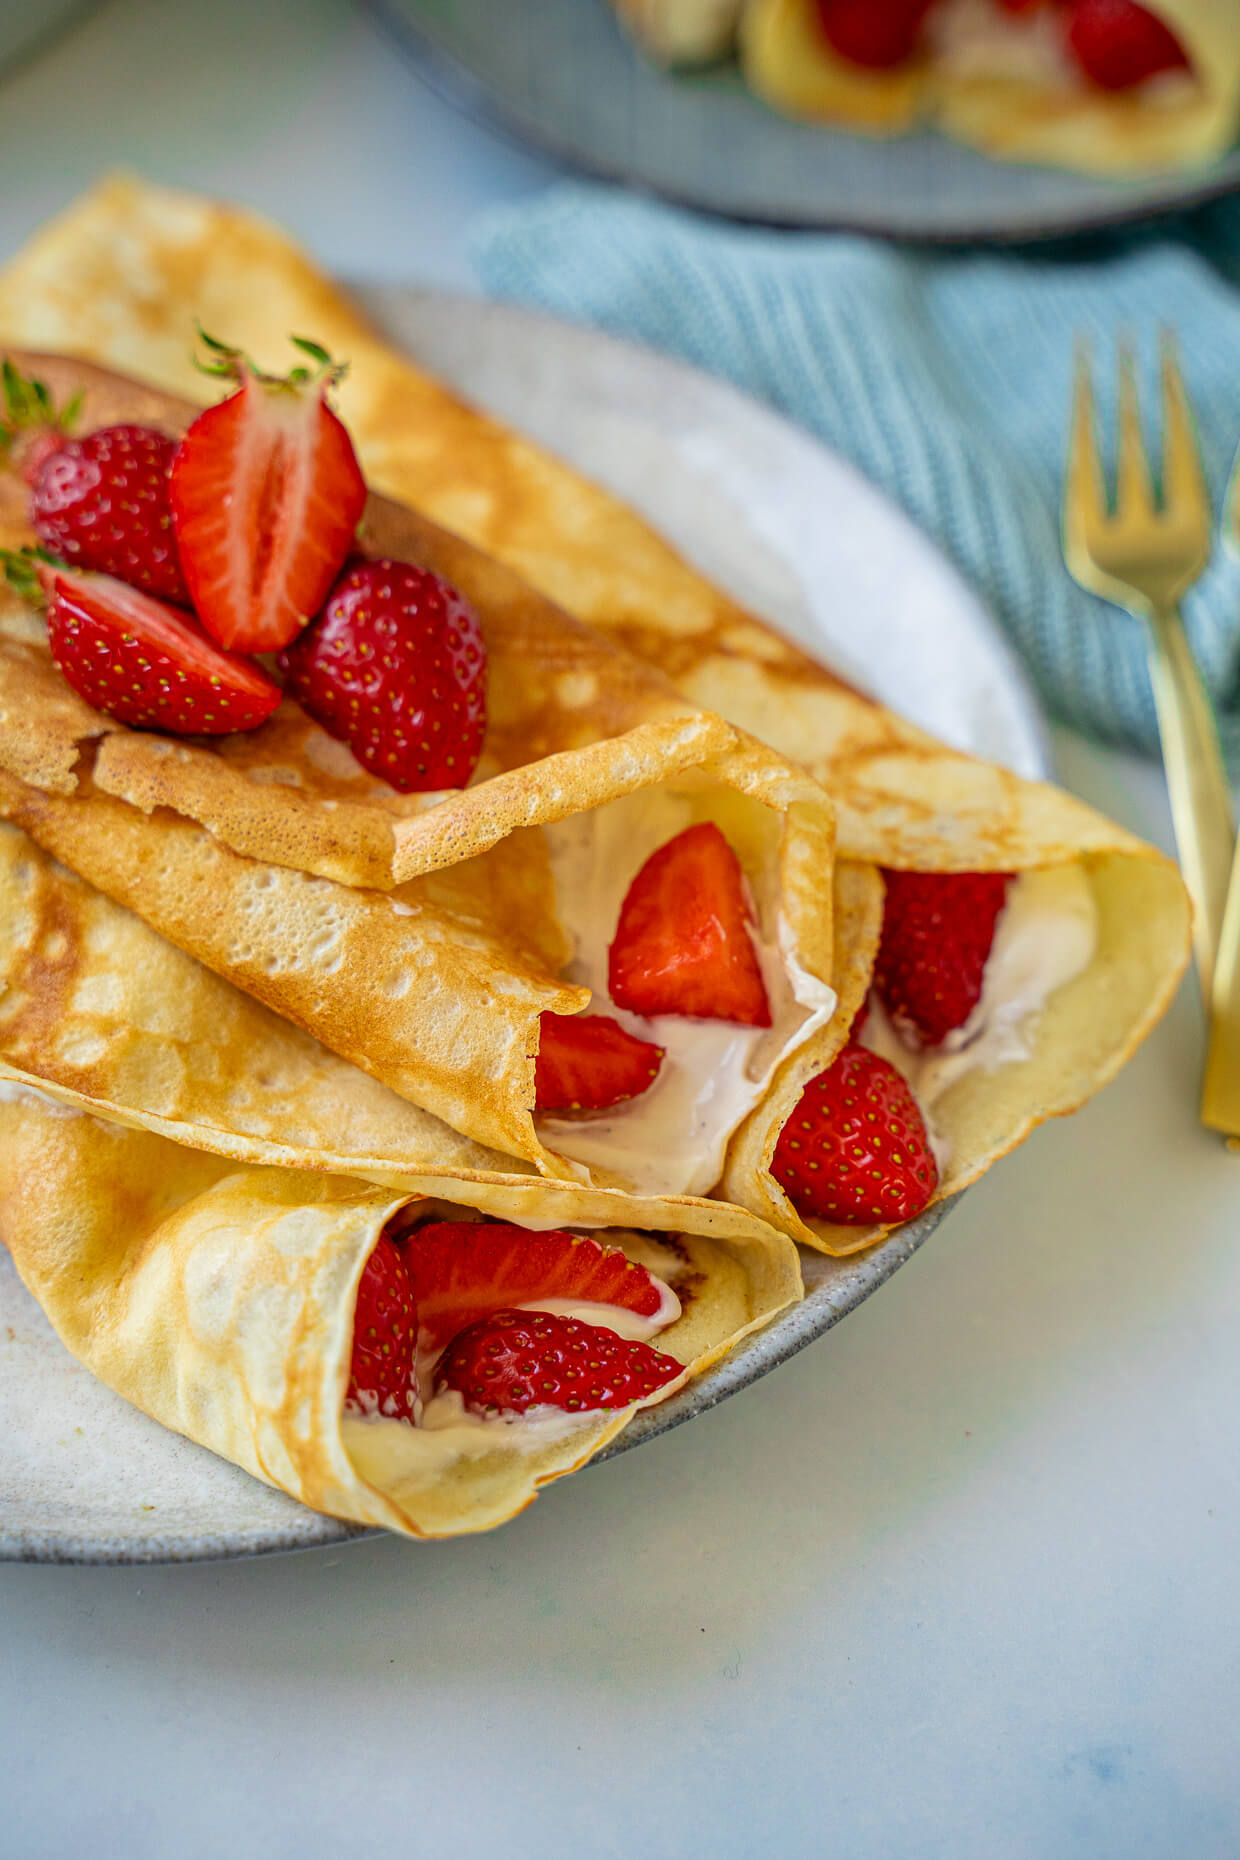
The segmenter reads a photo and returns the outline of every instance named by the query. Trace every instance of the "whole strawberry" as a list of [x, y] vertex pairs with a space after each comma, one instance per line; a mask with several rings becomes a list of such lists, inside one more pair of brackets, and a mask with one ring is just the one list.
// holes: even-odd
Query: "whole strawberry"
[[625, 1408], [652, 1395], [682, 1374], [682, 1364], [642, 1342], [621, 1339], [615, 1332], [574, 1318], [542, 1312], [505, 1310], [479, 1320], [462, 1331], [441, 1357], [435, 1377], [436, 1389], [457, 1389], [469, 1410], [481, 1414], [524, 1414], [529, 1408], [548, 1405], [573, 1413]]
[[452, 587], [425, 569], [387, 559], [353, 561], [336, 584], [319, 619], [279, 656], [287, 689], [327, 731], [346, 742], [359, 763], [401, 793], [466, 786], [478, 761], [486, 726], [486, 651], [477, 617]]
[[136, 424], [106, 427], [80, 438], [67, 438], [43, 456], [31, 477], [30, 521], [41, 544], [73, 566], [104, 573], [170, 602], [188, 607], [189, 597], [176, 548], [169, 502], [168, 475], [175, 448], [172, 440], [156, 430]]
[[770, 1170], [801, 1215], [848, 1225], [889, 1224], [909, 1220], [928, 1204], [938, 1185], [938, 1170], [919, 1108], [904, 1079], [889, 1063], [862, 1046], [848, 1044], [830, 1068], [810, 1081], [780, 1134]]
[[885, 870], [886, 897], [881, 942], [875, 970], [875, 983], [882, 1002], [897, 1027], [926, 1045], [937, 1045], [968, 1020], [981, 995], [985, 968], [1012, 875], [1004, 873], [941, 874]]
[[355, 1310], [350, 1374], [345, 1407], [355, 1413], [377, 1414], [412, 1422], [415, 1387], [414, 1352], [417, 1330], [414, 1299], [403, 1255], [388, 1234], [383, 1232], [367, 1260], [359, 1282]]

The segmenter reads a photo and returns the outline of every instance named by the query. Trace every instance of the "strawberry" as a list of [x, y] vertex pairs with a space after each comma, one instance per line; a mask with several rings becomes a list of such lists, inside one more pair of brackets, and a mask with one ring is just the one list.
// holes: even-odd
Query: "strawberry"
[[546, 1404], [572, 1413], [624, 1408], [651, 1396], [683, 1373], [681, 1363], [640, 1341], [624, 1340], [604, 1327], [549, 1313], [504, 1310], [475, 1322], [459, 1334], [438, 1362], [435, 1389], [456, 1389], [470, 1411], [481, 1414], [520, 1413]]
[[596, 1014], [561, 1016], [544, 1011], [540, 1023], [540, 1044], [536, 1064], [536, 1109], [540, 1111], [576, 1111], [605, 1109], [641, 1094], [651, 1086], [659, 1071], [665, 1049], [632, 1036], [611, 1017]]
[[66, 439], [42, 459], [31, 477], [30, 518], [41, 544], [76, 567], [107, 574], [164, 600], [188, 606], [189, 596], [178, 558], [169, 503], [168, 475], [175, 448], [173, 441], [154, 429], [138, 425], [120, 425], [100, 429], [82, 438]]
[[466, 1326], [501, 1309], [552, 1298], [611, 1305], [651, 1318], [676, 1311], [668, 1288], [617, 1248], [604, 1246], [592, 1238], [557, 1230], [538, 1232], [499, 1222], [443, 1221], [417, 1228], [400, 1243], [418, 1313], [421, 1340], [427, 1349], [437, 1348]]
[[834, 51], [849, 62], [871, 69], [888, 69], [906, 62], [916, 51], [922, 25], [934, 0], [817, 0], [817, 11], [823, 32]]
[[981, 996], [984, 972], [1011, 875], [1004, 873], [937, 874], [886, 870], [886, 907], [874, 979], [882, 1002], [895, 1023], [928, 1045], [939, 1045], [949, 1032], [965, 1024]]
[[748, 928], [750, 915], [740, 863], [717, 825], [705, 822], [689, 827], [652, 854], [634, 878], [623, 901], [609, 960], [609, 989], [615, 1005], [647, 1017], [670, 1013], [766, 1027], [772, 1022], [758, 958]]
[[383, 1231], [367, 1261], [358, 1284], [346, 1408], [354, 1412], [383, 1415], [412, 1422], [416, 1390], [414, 1349], [417, 1329], [415, 1305], [404, 1258], [393, 1240]]
[[215, 358], [207, 369], [239, 384], [236, 392], [197, 417], [177, 448], [171, 471], [171, 508], [182, 566], [195, 609], [206, 631], [224, 647], [252, 653], [275, 651], [292, 641], [322, 604], [351, 548], [366, 498], [365, 485], [348, 432], [325, 400], [342, 371], [320, 347], [297, 337], [292, 341], [316, 363], [316, 370], [298, 366], [285, 378], [263, 375], [237, 351], [206, 337]]
[[466, 786], [476, 766], [486, 727], [486, 652], [478, 622], [460, 595], [437, 576], [409, 564], [384, 559], [354, 561], [334, 588], [319, 621], [282, 654], [279, 662], [289, 690], [330, 733], [344, 740], [364, 767], [402, 793]]
[[1161, 20], [1132, 0], [1075, 0], [1067, 25], [1068, 46], [1088, 79], [1099, 87], [1114, 91], [1132, 88], [1163, 72], [1188, 68], [1189, 61], [1179, 40]]
[[845, 1224], [894, 1223], [910, 1219], [928, 1204], [938, 1186], [938, 1170], [920, 1110], [906, 1082], [890, 1064], [866, 1048], [849, 1043], [829, 1069], [810, 1081], [780, 1134], [770, 1169], [800, 1214]]
[[72, 570], [25, 556], [5, 555], [7, 576], [23, 593], [33, 596], [40, 587], [46, 599], [49, 648], [61, 674], [86, 703], [124, 723], [182, 734], [219, 735], [254, 729], [277, 708], [282, 693], [257, 665], [219, 651], [184, 614], [111, 577]]

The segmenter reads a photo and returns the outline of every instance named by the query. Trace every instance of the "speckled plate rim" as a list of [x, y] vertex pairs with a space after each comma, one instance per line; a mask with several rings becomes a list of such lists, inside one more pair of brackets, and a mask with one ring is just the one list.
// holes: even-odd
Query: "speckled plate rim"
[[[590, 446], [605, 444], [615, 474], [618, 407], [640, 437], [656, 418], [693, 437], [688, 459], [674, 468], [681, 475], [705, 472], [709, 496], [744, 497], [744, 472], [766, 480], [777, 458], [792, 475], [775, 488], [782, 509], [794, 484], [809, 502], [849, 508], [858, 522], [882, 528], [884, 575], [902, 563], [940, 616], [975, 644], [969, 662], [985, 661], [992, 701], [1002, 709], [1001, 729], [1023, 773], [1046, 771], [1045, 726], [1018, 664], [971, 592], [934, 548], [882, 494], [810, 436], [724, 382], [610, 336], [506, 305], [421, 290], [386, 287], [359, 293], [374, 316], [440, 377], [588, 469]], [[939, 1203], [868, 1251], [842, 1259], [804, 1254], [807, 1296], [669, 1401], [642, 1412], [591, 1465], [596, 1466], [701, 1414], [777, 1367], [835, 1326], [891, 1277], [931, 1236], [959, 1197]], [[244, 1535], [227, 1531], [133, 1538], [65, 1529], [12, 1529], [0, 1518], [0, 1560], [79, 1564], [134, 1565], [222, 1560], [340, 1544], [381, 1533], [296, 1507], [287, 1525], [277, 1518]], [[629, 496], [649, 495], [648, 463], [639, 446], [627, 464]], [[689, 547], [693, 505], [674, 512], [673, 539]], [[804, 638], [807, 621], [779, 608], [773, 593], [768, 609]], [[726, 481], [709, 475], [741, 460], [740, 478]], [[706, 434], [718, 441], [713, 461], [702, 448]], [[956, 719], [958, 737], [971, 726]], [[732, 522], [715, 528], [731, 535]]]
[[943, 226], [904, 223], [898, 216], [836, 207], [812, 214], [769, 200], [742, 207], [720, 205], [689, 188], [639, 175], [566, 137], [512, 103], [402, 11], [395, 0], [361, 0], [364, 7], [434, 93], [461, 114], [515, 146], [530, 149], [587, 178], [621, 186], [714, 218], [770, 229], [836, 231], [932, 246], [1042, 244], [1089, 234], [1121, 230], [1197, 208], [1240, 191], [1240, 148], [1233, 150], [1216, 167], [1200, 175], [1153, 177], [1116, 190], [1114, 198], [1093, 207], [1071, 207], [1031, 214], [1014, 225], [992, 217], [964, 215]]

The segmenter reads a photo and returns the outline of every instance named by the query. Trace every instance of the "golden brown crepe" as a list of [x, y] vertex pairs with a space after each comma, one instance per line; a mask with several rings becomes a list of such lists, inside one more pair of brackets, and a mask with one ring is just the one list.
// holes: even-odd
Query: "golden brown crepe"
[[[534, 1063], [543, 1012], [570, 1014], [588, 1006], [588, 992], [557, 979], [569, 955], [539, 827], [651, 790], [694, 796], [694, 808], [755, 848], [755, 874], [769, 871], [768, 928], [810, 976], [829, 981], [832, 813], [824, 793], [780, 757], [682, 700], [658, 675], [556, 609], [501, 564], [400, 507], [373, 499], [363, 527], [370, 549], [435, 568], [465, 593], [482, 617], [490, 654], [490, 718], [481, 780], [414, 813], [290, 701], [260, 730], [213, 739], [181, 739], [122, 726], [75, 697], [52, 662], [41, 623], [11, 592], [0, 598], [0, 813], [168, 938], [382, 1082], [474, 1139], [561, 1175], [581, 1172], [534, 1129]], [[17, 364], [46, 383], [58, 404], [84, 390], [83, 425], [139, 418], [179, 431], [193, 409], [77, 363], [21, 354]], [[12, 474], [0, 481], [0, 524], [11, 547], [27, 539], [24, 485]], [[625, 1181], [624, 1171], [597, 1170], [591, 1179]]]
[[889, 71], [865, 70], [836, 55], [820, 30], [814, 0], [747, 0], [740, 27], [742, 68], [753, 90], [784, 114], [871, 134], [893, 136], [926, 121], [991, 156], [1109, 174], [1135, 174], [1205, 165], [1222, 157], [1240, 129], [1240, 0], [1151, 0], [1148, 9], [1174, 31], [1190, 60], [1192, 77], [1177, 72], [1122, 93], [1098, 89], [1072, 75], [985, 75], [927, 54]]
[[656, 1342], [695, 1376], [800, 1295], [800, 1276], [792, 1243], [749, 1216], [718, 1203], [648, 1203], [613, 1194], [498, 1175], [466, 1183], [426, 1176], [417, 1196], [322, 1173], [237, 1167], [212, 1155], [64, 1108], [20, 1086], [0, 1093], [0, 1236], [67, 1347], [102, 1380], [157, 1419], [319, 1510], [414, 1536], [441, 1536], [492, 1528], [526, 1507], [542, 1485], [582, 1465], [625, 1427], [635, 1409], [569, 1418], [549, 1437], [521, 1422], [458, 1425], [438, 1433], [392, 1421], [343, 1418], [358, 1280], [385, 1222], [411, 1205], [450, 1220], [478, 1212], [519, 1224], [590, 1231], [665, 1275], [681, 1299], [682, 1315]]
[[724, 55], [732, 48], [744, 0], [612, 0], [618, 14], [653, 58], [671, 65], [703, 64]]
[[184, 335], [194, 316], [229, 332], [268, 366], [281, 356], [287, 330], [309, 330], [353, 363], [341, 402], [371, 480], [507, 563], [553, 599], [661, 669], [690, 701], [716, 709], [810, 770], [831, 793], [838, 819], [836, 991], [842, 999], [828, 1040], [784, 1069], [760, 1121], [740, 1130], [726, 1176], [729, 1191], [810, 1242], [838, 1251], [869, 1243], [873, 1232], [804, 1227], [763, 1169], [802, 1081], [837, 1047], [868, 982], [882, 911], [874, 868], [1019, 871], [1077, 863], [1086, 872], [1100, 912], [1096, 959], [1040, 1020], [1027, 1062], [959, 1084], [935, 1111], [951, 1146], [945, 1191], [972, 1179], [1043, 1118], [1071, 1110], [1109, 1078], [1164, 1012], [1188, 959], [1189, 904], [1176, 870], [1151, 849], [1070, 796], [948, 749], [849, 687], [704, 579], [633, 512], [579, 474], [470, 407], [386, 345], [284, 235], [243, 211], [120, 178], [103, 184], [41, 233], [0, 278], [0, 338], [62, 348], [146, 375], [175, 392], [193, 389]]

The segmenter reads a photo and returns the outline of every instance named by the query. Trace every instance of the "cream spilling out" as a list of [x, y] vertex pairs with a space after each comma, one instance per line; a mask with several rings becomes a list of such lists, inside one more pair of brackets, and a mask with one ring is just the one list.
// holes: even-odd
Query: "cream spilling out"
[[923, 1113], [941, 1174], [948, 1160], [948, 1143], [934, 1125], [934, 1108], [960, 1079], [976, 1071], [989, 1072], [1030, 1058], [1040, 1014], [1053, 994], [1089, 968], [1098, 945], [1098, 906], [1087, 875], [1078, 863], [1023, 872], [1011, 881], [984, 972], [981, 996], [968, 1020], [937, 1046], [914, 1048], [902, 1038], [874, 992], [860, 1042], [889, 1062], [906, 1080]]
[[[1088, 93], [1091, 87], [1085, 74], [1069, 52], [1061, 10], [1053, 5], [1035, 5], [1015, 12], [993, 0], [940, 0], [928, 16], [925, 29], [927, 49], [935, 65], [945, 74], [962, 82], [1025, 83], [1064, 93]], [[1140, 91], [1143, 102], [1174, 104], [1193, 94], [1197, 82], [1190, 69], [1162, 71], [1127, 88]]]
[[[452, 1339], [432, 1345], [422, 1330], [415, 1355], [417, 1390], [413, 1421], [345, 1410], [341, 1423], [342, 1444], [357, 1473], [386, 1491], [469, 1474], [492, 1456], [514, 1452], [536, 1454], [623, 1418], [629, 1409], [568, 1410], [548, 1403], [535, 1404], [518, 1413], [480, 1413], [470, 1409], [456, 1388], [435, 1389], [437, 1365]], [[681, 1319], [700, 1275], [689, 1246], [631, 1229], [594, 1229], [590, 1236], [609, 1248], [617, 1247], [648, 1271], [660, 1295], [657, 1311], [646, 1315], [614, 1304], [560, 1296], [528, 1300], [507, 1308], [574, 1318], [629, 1340], [651, 1343]], [[468, 1210], [445, 1206], [444, 1212], [454, 1219], [470, 1218]], [[652, 1399], [658, 1399], [680, 1384], [674, 1382]], [[574, 1224], [586, 1232], [588, 1223]], [[679, 1280], [685, 1299], [676, 1291]]]
[[[571, 1117], [540, 1114], [535, 1123], [541, 1141], [571, 1161], [641, 1195], [706, 1194], [720, 1179], [729, 1138], [766, 1092], [778, 1066], [830, 1020], [836, 998], [833, 990], [802, 967], [778, 903], [776, 831], [752, 836], [767, 841], [755, 863], [726, 824], [723, 829], [744, 867], [754, 909], [750, 933], [770, 1004], [771, 1026], [763, 1028], [673, 1014], [647, 1018], [615, 1006], [608, 991], [609, 949], [627, 890], [650, 855], [706, 815], [699, 795], [660, 788], [638, 792], [547, 828], [559, 917], [576, 950], [564, 977], [591, 989], [590, 1012], [611, 1016], [628, 1032], [665, 1050], [658, 1077], [646, 1092], [605, 1112]], [[755, 817], [769, 812], [750, 802]]]

